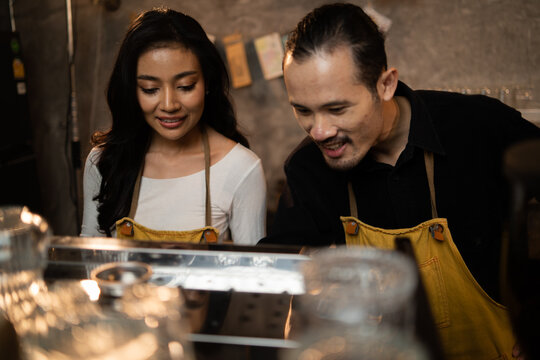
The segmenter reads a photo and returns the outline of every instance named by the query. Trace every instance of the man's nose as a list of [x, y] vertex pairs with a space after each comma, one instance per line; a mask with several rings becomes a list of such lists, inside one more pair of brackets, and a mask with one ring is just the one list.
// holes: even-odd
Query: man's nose
[[322, 115], [314, 115], [314, 121], [312, 126], [309, 132], [310, 136], [316, 141], [320, 142], [328, 139], [337, 135], [337, 129], [331, 121], [326, 117]]
[[178, 94], [176, 93], [175, 89], [169, 87], [165, 87], [162, 92], [161, 106], [161, 110], [168, 112], [172, 112], [178, 110], [181, 106], [180, 102], [178, 98]]

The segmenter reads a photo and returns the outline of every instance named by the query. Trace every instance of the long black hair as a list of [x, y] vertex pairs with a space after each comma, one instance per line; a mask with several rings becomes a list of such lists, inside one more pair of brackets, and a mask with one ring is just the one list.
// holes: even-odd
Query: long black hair
[[238, 131], [236, 118], [229, 96], [230, 81], [225, 65], [216, 48], [208, 38], [200, 24], [192, 17], [167, 8], [157, 8], [142, 13], [131, 23], [121, 45], [110, 79], [107, 91], [107, 101], [112, 117], [112, 127], [106, 132], [97, 131], [92, 136], [91, 143], [102, 150], [97, 165], [102, 178], [100, 190], [94, 199], [98, 201], [98, 222], [100, 231], [110, 236], [112, 227], [118, 219], [128, 215], [135, 182], [149, 145], [152, 130], [145, 120], [136, 95], [136, 76], [139, 57], [145, 52], [154, 48], [166, 47], [172, 44], [179, 44], [194, 54], [200, 63], [207, 91], [204, 110], [199, 123], [210, 126], [223, 135], [248, 147], [247, 139]]

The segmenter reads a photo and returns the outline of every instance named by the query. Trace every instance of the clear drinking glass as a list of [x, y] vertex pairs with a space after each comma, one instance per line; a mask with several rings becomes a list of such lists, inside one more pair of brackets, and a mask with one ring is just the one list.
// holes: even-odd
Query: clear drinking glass
[[36, 310], [35, 297], [47, 289], [43, 280], [43, 272], [45, 268], [48, 239], [50, 232], [46, 221], [38, 215], [30, 212], [25, 206], [1, 206], [0, 211], [0, 311], [17, 327], [18, 323], [33, 314]]
[[338, 326], [335, 325], [321, 329], [312, 329], [298, 339], [299, 346], [294, 349], [280, 351], [280, 360], [355, 360], [359, 359], [380, 360], [429, 360], [428, 354], [424, 347], [414, 339], [393, 328], [380, 328], [375, 331], [374, 327], [352, 326]]
[[312, 254], [311, 261], [306, 262], [301, 270], [304, 277], [305, 294], [297, 298], [299, 311], [310, 323], [319, 323], [336, 322], [342, 324], [360, 324], [374, 327], [391, 326], [399, 328], [406, 333], [413, 334], [415, 313], [413, 296], [418, 282], [413, 261], [399, 252], [365, 247], [348, 247], [341, 247], [324, 249]]
[[38, 299], [38, 308], [44, 310], [25, 321], [29, 326], [19, 326], [19, 333], [23, 341], [23, 349], [27, 359], [36, 360], [93, 359], [97, 360], [116, 359], [145, 360], [153, 359], [164, 360], [179, 360], [194, 359], [190, 344], [185, 338], [188, 332], [183, 320], [182, 313], [183, 301], [178, 289], [159, 287], [147, 284], [138, 284], [125, 289], [122, 297], [108, 307], [91, 301], [79, 282], [73, 281], [58, 281], [49, 287], [48, 291]]
[[108, 307], [91, 300], [87, 291], [89, 280], [79, 281], [57, 281], [52, 284], [46, 284], [43, 278], [47, 258], [49, 230], [46, 221], [26, 208], [16, 207], [0, 207], [0, 316], [4, 315], [13, 325], [21, 346], [21, 355], [26, 360], [46, 360], [91, 359], [95, 360], [118, 359], [143, 360], [149, 359], [168, 360], [194, 359], [190, 343], [184, 340], [189, 331], [183, 320], [184, 299], [177, 288], [164, 288], [146, 284], [135, 284], [123, 287], [122, 295]]

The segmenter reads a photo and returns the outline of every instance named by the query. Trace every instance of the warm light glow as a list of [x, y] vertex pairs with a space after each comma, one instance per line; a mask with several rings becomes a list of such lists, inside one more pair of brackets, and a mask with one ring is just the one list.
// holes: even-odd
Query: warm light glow
[[29, 291], [33, 296], [37, 295], [39, 291], [39, 285], [37, 283], [33, 282], [30, 286]]
[[85, 292], [86, 292], [89, 297], [91, 301], [96, 301], [99, 299], [100, 293], [100, 289], [96, 282], [93, 280], [81, 280], [80, 282], [81, 286]]
[[180, 343], [176, 341], [171, 341], [173, 342], [169, 342], [168, 346], [169, 348], [169, 352], [171, 356], [171, 359], [183, 359], [184, 357], [184, 349], [181, 343]]
[[156, 328], [159, 326], [159, 322], [154, 318], [150, 316], [146, 316], [144, 319], [145, 324], [150, 328]]
[[171, 289], [166, 287], [160, 287], [156, 289], [158, 298], [162, 301], [165, 302], [169, 301], [171, 298]]
[[21, 211], [20, 218], [23, 223], [30, 224], [32, 223], [33, 214], [30, 212], [28, 210], [25, 206]]
[[[116, 348], [108, 353], [106, 358], [115, 359], [128, 359], [135, 360], [152, 359], [158, 349], [158, 342], [155, 336], [149, 333], [144, 333], [130, 341], [124, 345]], [[90, 358], [90, 360], [97, 360], [97, 358]]]

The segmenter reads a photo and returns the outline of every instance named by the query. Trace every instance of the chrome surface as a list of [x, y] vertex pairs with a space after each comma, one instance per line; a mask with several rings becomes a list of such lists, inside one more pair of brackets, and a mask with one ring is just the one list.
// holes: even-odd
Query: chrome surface
[[142, 247], [147, 244], [108, 238], [53, 237], [50, 242], [48, 265], [46, 276], [50, 278], [89, 278], [92, 271], [100, 265], [113, 262], [142, 262], [151, 266], [153, 274], [148, 282], [174, 287], [179, 286], [185, 289], [198, 290], [244, 292], [267, 294], [283, 294], [298, 295], [304, 292], [303, 278], [298, 266], [310, 257], [291, 253], [262, 252], [254, 247], [247, 247], [228, 245], [222, 248], [218, 246], [208, 249], [204, 246], [194, 246], [183, 248], [168, 248]]
[[[181, 288], [185, 297], [191, 328], [190, 340], [195, 344], [199, 359], [230, 358], [247, 359], [264, 358], [278, 358], [270, 355], [282, 350], [296, 347], [297, 343], [285, 338], [285, 326], [290, 313], [290, 304], [293, 296], [303, 294], [304, 286], [300, 265], [311, 258], [298, 254], [301, 248], [222, 245], [201, 245], [170, 243], [155, 243], [104, 238], [52, 237], [50, 242], [45, 280], [52, 283], [62, 279], [89, 279], [95, 269], [108, 263], [142, 262], [150, 266], [153, 271], [149, 283]], [[246, 347], [251, 355], [246, 357]]]

